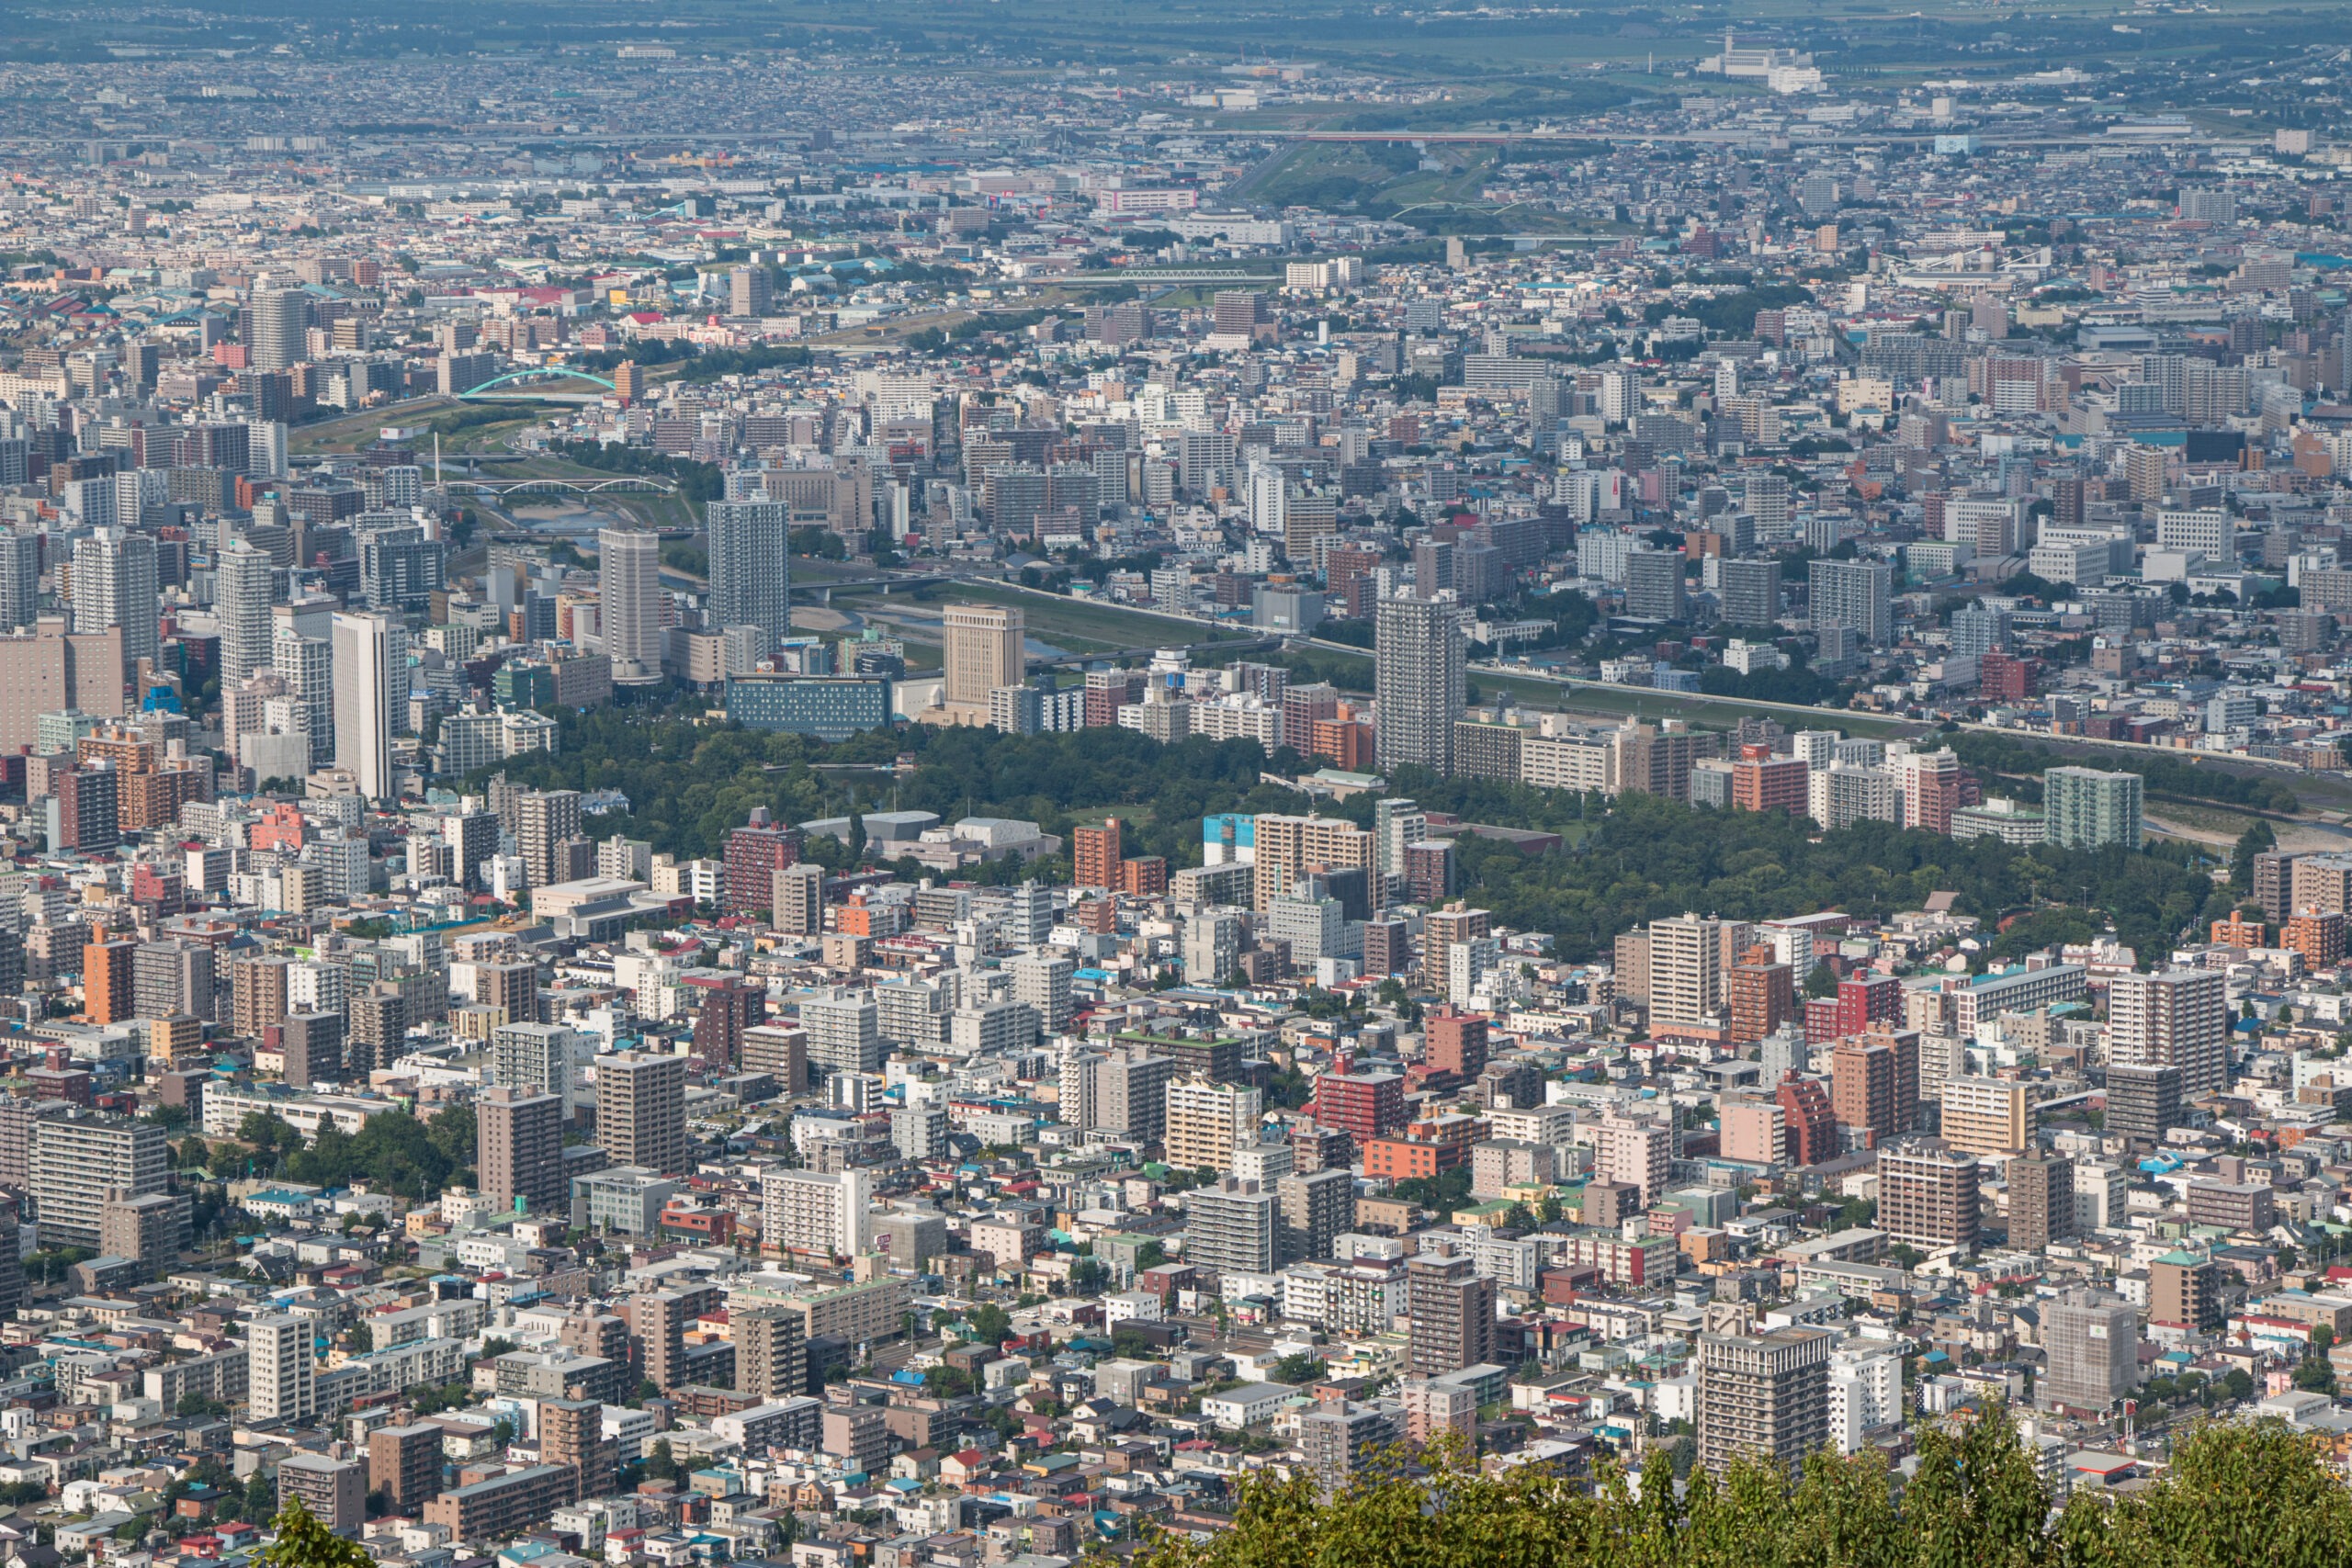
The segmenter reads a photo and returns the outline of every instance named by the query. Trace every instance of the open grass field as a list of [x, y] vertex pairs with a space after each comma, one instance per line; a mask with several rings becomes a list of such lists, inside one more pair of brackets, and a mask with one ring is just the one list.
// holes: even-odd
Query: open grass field
[[459, 407], [454, 400], [435, 395], [412, 400], [338, 418], [314, 422], [295, 427], [288, 434], [289, 455], [298, 456], [350, 453], [375, 443], [382, 427], [421, 425], [440, 412]]
[[1000, 604], [1022, 609], [1030, 637], [1078, 653], [1119, 651], [1201, 643], [1248, 640], [1244, 634], [1211, 627], [1202, 623], [1125, 606], [1092, 603], [999, 584], [958, 581], [885, 595], [869, 590], [834, 595], [836, 604], [854, 605], [867, 614], [887, 617], [892, 605], [912, 603], [933, 607], [951, 603]]

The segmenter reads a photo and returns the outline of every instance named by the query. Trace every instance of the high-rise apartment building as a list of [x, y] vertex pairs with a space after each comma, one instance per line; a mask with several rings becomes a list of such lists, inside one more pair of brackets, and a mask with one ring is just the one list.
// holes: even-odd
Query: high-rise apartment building
[[563, 851], [565, 845], [582, 837], [582, 798], [575, 790], [526, 791], [517, 799], [520, 828], [515, 837], [530, 886], [537, 888], [570, 880]]
[[232, 992], [232, 1027], [235, 1034], [257, 1039], [266, 1026], [281, 1021], [288, 1010], [288, 976], [293, 961], [281, 953], [233, 959], [229, 964]]
[[62, 1114], [41, 1117], [30, 1125], [27, 1156], [27, 1186], [34, 1200], [42, 1235], [51, 1245], [97, 1247], [101, 1239], [103, 1209], [109, 1200], [165, 1192], [168, 1186], [168, 1155], [162, 1128], [147, 1122], [79, 1108]]
[[288, 1314], [271, 1314], [254, 1318], [248, 1325], [247, 1401], [252, 1418], [257, 1421], [277, 1420], [300, 1427], [316, 1413], [314, 1342], [315, 1327], [311, 1319]]
[[718, 626], [754, 626], [762, 628], [763, 651], [771, 651], [790, 630], [790, 569], [789, 540], [794, 508], [781, 501], [713, 501], [706, 513], [709, 590], [708, 621]]
[[1815, 628], [1840, 627], [1850, 629], [1864, 642], [1883, 647], [1893, 638], [1892, 594], [1893, 569], [1888, 561], [1815, 559], [1808, 564], [1812, 626]]
[[2022, 1154], [2032, 1142], [2035, 1116], [2025, 1081], [1970, 1076], [1948, 1078], [1941, 1086], [1941, 1137], [1949, 1146], [1968, 1154], [1996, 1156]]
[[1731, 558], [1721, 562], [1720, 591], [1723, 620], [1741, 628], [1773, 628], [1779, 616], [1781, 576], [1779, 560], [1770, 558]]
[[736, 1348], [736, 1389], [769, 1403], [808, 1394], [808, 1353], [802, 1312], [771, 1303], [729, 1309], [729, 1336]]
[[1979, 1240], [1981, 1169], [1974, 1158], [1930, 1140], [1897, 1148], [1883, 1148], [1878, 1151], [1879, 1201], [1876, 1224], [1893, 1241], [1923, 1248], [1972, 1250]]
[[126, 1021], [136, 1016], [135, 961], [139, 944], [130, 941], [100, 941], [85, 944], [82, 955], [85, 1016], [91, 1024], [103, 1025]]
[[1079, 825], [1072, 829], [1073, 859], [1072, 886], [1081, 889], [1118, 890], [1121, 879], [1121, 866], [1124, 856], [1124, 829], [1120, 818], [1112, 816], [1100, 824]]
[[542, 1214], [568, 1213], [570, 1195], [563, 1168], [563, 1101], [556, 1096], [498, 1084], [484, 1089], [478, 1101], [478, 1138], [481, 1193], [501, 1212], [526, 1212]]
[[702, 1290], [665, 1290], [638, 1292], [621, 1303], [645, 1377], [665, 1392], [685, 1381], [684, 1332], [712, 1293]]
[[1317, 1077], [1309, 1113], [1317, 1124], [1347, 1134], [1360, 1146], [1366, 1141], [1385, 1135], [1406, 1124], [1405, 1080], [1400, 1074], [1385, 1072], [1326, 1072]]
[[745, 1032], [765, 1021], [766, 991], [763, 986], [731, 974], [707, 983], [697, 976], [690, 984], [690, 991], [700, 998], [693, 1032], [694, 1055], [723, 1073], [730, 1073], [741, 1067]]
[[2182, 1124], [2182, 1072], [2177, 1066], [2159, 1064], [2110, 1063], [2107, 1072], [2106, 1132], [2132, 1142], [2154, 1145], [2161, 1144], [2168, 1128]]
[[537, 1401], [539, 1456], [543, 1463], [571, 1468], [578, 1475], [577, 1495], [583, 1497], [602, 1496], [613, 1492], [618, 1473], [617, 1441], [604, 1432], [602, 1403], [593, 1399], [542, 1399]]
[[773, 273], [765, 265], [744, 265], [732, 267], [729, 274], [729, 310], [735, 316], [758, 316], [766, 314], [771, 306], [775, 278]]
[[[554, 1096], [560, 1104], [567, 1102], [573, 1088], [575, 1045], [584, 1038], [568, 1027], [527, 1021], [504, 1022], [492, 1028], [487, 1061], [488, 1081], [525, 1095]], [[501, 976], [528, 967], [529, 975], [515, 977], [536, 988], [536, 965], [497, 966]]]
[[854, 1258], [866, 1251], [871, 1235], [872, 1172], [854, 1168], [832, 1173], [787, 1169], [770, 1170], [763, 1179], [763, 1246], [786, 1253], [820, 1258]]
[[2148, 1320], [2153, 1324], [2184, 1325], [2201, 1332], [2211, 1332], [2221, 1327], [2224, 1310], [2221, 1296], [2222, 1267], [2209, 1256], [2180, 1251], [2160, 1257], [2148, 1264]]
[[[474, 967], [474, 1003], [493, 1010], [504, 1020], [497, 1025], [500, 1032], [517, 1024], [534, 1024], [539, 1016], [538, 998], [539, 972], [536, 962], [526, 958], [503, 962], [477, 964]], [[503, 1064], [511, 1070], [520, 1058], [515, 1052], [530, 1048], [517, 1043], [523, 1037], [511, 1035], [503, 1045], [496, 1032], [492, 1035], [492, 1064], [494, 1072]], [[559, 1084], [551, 1081], [540, 1087], [556, 1092]]]
[[1488, 1048], [1489, 1021], [1485, 1014], [1464, 1012], [1449, 1006], [1431, 1010], [1424, 1017], [1425, 1061], [1430, 1069], [1464, 1079], [1476, 1078], [1485, 1068]]
[[806, 1059], [811, 1073], [874, 1073], [880, 1070], [884, 1051], [877, 1002], [872, 991], [834, 989], [817, 992], [800, 998], [799, 1020], [806, 1035]]
[[820, 865], [804, 863], [771, 872], [772, 919], [775, 931], [786, 935], [820, 936], [823, 931], [825, 869]]
[[2190, 1100], [2225, 1086], [2228, 1075], [2228, 1025], [2225, 976], [2219, 970], [2176, 968], [2152, 974], [2118, 975], [2109, 981], [2109, 1063], [2124, 1066], [2167, 1066], [2179, 1069], [2181, 1096]]
[[2042, 1306], [2043, 1368], [2035, 1390], [2040, 1401], [2053, 1409], [2078, 1412], [2092, 1418], [2108, 1415], [2138, 1386], [2139, 1317], [2131, 1303], [2088, 1291], [2071, 1291]]
[[368, 1434], [368, 1490], [384, 1494], [395, 1513], [413, 1515], [440, 1491], [443, 1430], [438, 1425], [418, 1423], [409, 1426], [376, 1428]]
[[1628, 551], [1625, 561], [1625, 614], [1671, 624], [1684, 620], [1688, 615], [1685, 587], [1686, 558], [1680, 550], [1638, 547]]
[[2073, 1235], [2077, 1231], [2072, 1161], [2038, 1151], [2009, 1159], [2004, 1168], [2008, 1190], [2008, 1246], [2013, 1249], [2039, 1255], [2053, 1240]]
[[1407, 1370], [1415, 1374], [1442, 1373], [1493, 1361], [1497, 1282], [1494, 1277], [1476, 1273], [1474, 1260], [1449, 1242], [1437, 1241], [1407, 1260], [1408, 1300], [1410, 1326]]
[[1466, 699], [1466, 647], [1462, 607], [1450, 592], [1432, 597], [1397, 596], [1378, 600], [1375, 610], [1376, 765], [1385, 772], [1401, 765], [1420, 766], [1442, 774], [1453, 772], [1454, 727]]
[[40, 537], [37, 532], [22, 529], [0, 530], [0, 634], [30, 631], [40, 619]]
[[1270, 1274], [1277, 1268], [1279, 1215], [1276, 1195], [1255, 1180], [1225, 1176], [1213, 1187], [1197, 1188], [1187, 1195], [1186, 1259], [1223, 1273]]
[[616, 1167], [637, 1167], [668, 1175], [685, 1170], [687, 1156], [684, 1105], [686, 1058], [631, 1050], [597, 1057], [597, 1140]]
[[1012, 999], [1036, 1010], [1041, 1029], [1049, 1033], [1058, 1033], [1069, 1028], [1073, 1010], [1072, 987], [1077, 967], [1075, 959], [1065, 952], [1021, 953], [1004, 962], [1003, 968], [1012, 980]]
[[160, 656], [158, 575], [154, 536], [111, 525], [99, 527], [75, 544], [71, 579], [74, 632], [78, 635], [99, 633], [115, 626], [121, 629], [123, 671], [127, 675], [141, 660], [154, 660]]
[[1777, 1463], [1792, 1474], [1827, 1435], [1828, 1371], [1836, 1339], [1831, 1334], [1791, 1327], [1765, 1335], [1702, 1335], [1699, 1341], [1697, 1406], [1698, 1463], [1720, 1479], [1741, 1458]]
[[1654, 1033], [1662, 1027], [1702, 1024], [1721, 999], [1723, 957], [1720, 922], [1688, 914], [1680, 918], [1652, 921], [1649, 931], [1648, 953], [1649, 1026]]
[[1166, 1132], [1166, 1091], [1177, 1066], [1171, 1058], [1153, 1055], [1141, 1049], [1131, 1049], [1106, 1058], [1096, 1071], [1098, 1126], [1117, 1130], [1132, 1139], [1147, 1143], [1159, 1143]]
[[277, 1498], [281, 1510], [299, 1498], [306, 1511], [336, 1535], [355, 1535], [366, 1520], [367, 1464], [356, 1459], [338, 1459], [323, 1454], [296, 1451], [280, 1459], [277, 1472]]
[[1299, 1443], [1303, 1464], [1326, 1498], [1345, 1490], [1355, 1477], [1365, 1472], [1401, 1436], [1394, 1407], [1342, 1402], [1323, 1403], [1301, 1418]]
[[409, 682], [405, 629], [387, 615], [375, 612], [337, 613], [333, 615], [333, 661], [334, 761], [354, 775], [362, 795], [371, 800], [388, 800], [397, 794], [391, 750], [396, 712], [405, 715]]
[[659, 536], [643, 529], [607, 528], [599, 530], [599, 604], [605, 650], [611, 660], [613, 680], [624, 683], [646, 683], [661, 677], [663, 641]]
[[284, 370], [308, 358], [307, 335], [311, 316], [310, 295], [301, 288], [265, 288], [253, 290], [243, 314], [248, 368], [262, 372]]
[[1259, 1089], [1213, 1082], [1199, 1076], [1170, 1081], [1166, 1088], [1164, 1161], [1174, 1169], [1224, 1171], [1231, 1168], [1235, 1147], [1257, 1142], [1263, 1096]]
[[1645, 1206], [1664, 1194], [1674, 1156], [1674, 1132], [1662, 1122], [1610, 1112], [1602, 1117], [1593, 1131], [1594, 1173], [1597, 1179], [1620, 1183], [1636, 1189], [1640, 1203]]
[[1791, 965], [1764, 959], [1736, 963], [1727, 978], [1726, 992], [1734, 1044], [1758, 1043], [1796, 1018], [1793, 970]]
[[158, 1020], [185, 1016], [201, 1021], [210, 1021], [216, 1010], [214, 952], [209, 946], [198, 942], [173, 940], [140, 943], [133, 956], [134, 1016]]
[[2135, 773], [2060, 766], [2045, 770], [2043, 810], [2047, 840], [2063, 848], [2097, 848], [2112, 844], [2137, 849], [2143, 840], [2143, 778]]
[[232, 692], [257, 672], [271, 666], [272, 606], [276, 600], [277, 573], [272, 558], [243, 538], [233, 539], [215, 556], [214, 600], [220, 635], [221, 692]]
[[1311, 1171], [1295, 1171], [1277, 1177], [1274, 1185], [1278, 1216], [1277, 1259], [1280, 1265], [1330, 1258], [1335, 1239], [1352, 1226], [1354, 1203], [1353, 1174], [1349, 1168], [1337, 1167]]
[[[1342, 818], [1263, 814], [1256, 818], [1252, 886], [1254, 907], [1262, 911], [1270, 909], [1273, 900], [1292, 894], [1299, 878], [1310, 873], [1332, 870], [1372, 870], [1374, 858], [1374, 835]], [[1382, 896], [1375, 886], [1371, 896], [1376, 904]]]

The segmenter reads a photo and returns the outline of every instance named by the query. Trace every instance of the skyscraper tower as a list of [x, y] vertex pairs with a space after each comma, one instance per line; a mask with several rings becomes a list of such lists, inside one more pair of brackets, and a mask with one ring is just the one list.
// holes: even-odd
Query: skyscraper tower
[[336, 613], [333, 618], [332, 669], [335, 761], [354, 774], [368, 799], [389, 799], [395, 794], [391, 757], [391, 715], [396, 686], [404, 700], [406, 682], [406, 630], [378, 613]]
[[302, 636], [287, 624], [275, 626], [272, 649], [274, 671], [288, 682], [304, 716], [311, 767], [321, 766], [332, 761], [334, 744], [332, 643], [328, 638]]
[[39, 617], [40, 539], [36, 533], [7, 531], [0, 534], [0, 632], [32, 627]]
[[249, 367], [257, 371], [284, 370], [306, 358], [310, 307], [309, 296], [300, 288], [257, 288], [251, 297], [246, 312], [246, 342]]
[[1466, 697], [1466, 646], [1459, 605], [1449, 592], [1435, 598], [1398, 596], [1378, 602], [1375, 621], [1376, 754], [1378, 767], [1385, 772], [1401, 765], [1419, 765], [1444, 774], [1452, 770], [1453, 729]]
[[243, 539], [233, 539], [216, 556], [215, 605], [220, 631], [222, 692], [234, 691], [255, 672], [271, 665], [272, 609], [276, 580], [272, 557]]
[[153, 537], [112, 527], [100, 527], [76, 545], [72, 576], [74, 630], [82, 634], [101, 632], [111, 626], [121, 626], [125, 671], [134, 669], [139, 659], [155, 660], [160, 652], [157, 565]]
[[789, 632], [789, 537], [792, 510], [787, 502], [760, 501], [714, 502], [708, 504], [706, 519], [709, 579], [710, 618], [718, 627], [751, 625], [762, 627], [768, 649]]
[[659, 537], [646, 530], [609, 528], [599, 530], [599, 586], [605, 647], [612, 662], [614, 680], [627, 684], [657, 682], [662, 674], [662, 635], [659, 575]]

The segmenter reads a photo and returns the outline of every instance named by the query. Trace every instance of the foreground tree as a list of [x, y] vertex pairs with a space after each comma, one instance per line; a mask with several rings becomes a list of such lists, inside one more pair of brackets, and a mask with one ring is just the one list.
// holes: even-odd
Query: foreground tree
[[291, 1498], [270, 1524], [276, 1539], [259, 1555], [268, 1568], [372, 1568], [372, 1558], [356, 1542], [336, 1536], [326, 1524], [309, 1512], [299, 1497]]
[[1534, 1464], [1484, 1473], [1455, 1444], [1391, 1460], [1328, 1501], [1308, 1476], [1263, 1473], [1243, 1480], [1232, 1528], [1202, 1540], [1170, 1531], [1150, 1538], [1139, 1555], [1141, 1568], [2337, 1568], [2352, 1562], [2352, 1495], [2312, 1438], [2275, 1422], [2202, 1425], [2181, 1441], [2170, 1470], [2144, 1490], [2119, 1495], [2082, 1490], [2056, 1511], [2007, 1410], [1996, 1407], [1973, 1421], [1922, 1427], [1915, 1472], [1897, 1488], [1881, 1454], [1815, 1455], [1793, 1486], [1777, 1466], [1741, 1462], [1719, 1482], [1701, 1471], [1678, 1495], [1667, 1450], [1653, 1448], [1636, 1476], [1610, 1467], [1592, 1481], [1568, 1479]]

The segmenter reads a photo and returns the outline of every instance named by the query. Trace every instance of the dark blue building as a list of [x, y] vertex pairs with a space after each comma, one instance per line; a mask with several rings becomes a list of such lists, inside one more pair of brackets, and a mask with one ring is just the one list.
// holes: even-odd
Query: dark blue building
[[751, 674], [728, 677], [726, 705], [729, 719], [750, 728], [786, 731], [829, 740], [842, 739], [865, 730], [886, 727], [890, 721], [890, 683], [888, 680], [842, 676], [802, 676], [780, 674]]

